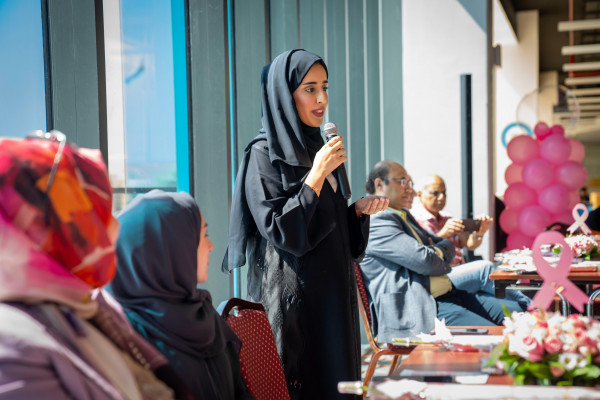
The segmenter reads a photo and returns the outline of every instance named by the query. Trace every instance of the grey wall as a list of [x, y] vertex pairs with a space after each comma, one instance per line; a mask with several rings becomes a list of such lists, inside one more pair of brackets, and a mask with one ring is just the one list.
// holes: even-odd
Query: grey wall
[[51, 98], [48, 102], [50, 119], [47, 129], [56, 129], [62, 131], [69, 140], [83, 147], [100, 148], [98, 92], [98, 69], [96, 39], [95, 8], [94, 0], [47, 0], [47, 25], [49, 46], [46, 50], [50, 73], [46, 80]]

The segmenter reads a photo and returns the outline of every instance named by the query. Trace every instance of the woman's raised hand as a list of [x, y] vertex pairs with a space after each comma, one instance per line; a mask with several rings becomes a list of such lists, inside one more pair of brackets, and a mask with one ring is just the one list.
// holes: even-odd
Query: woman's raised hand
[[335, 170], [338, 166], [347, 161], [346, 151], [344, 147], [343, 138], [340, 136], [336, 136], [324, 145], [316, 154], [313, 163], [313, 169], [315, 169], [322, 174], [324, 178]]
[[343, 142], [342, 137], [336, 136], [328, 142], [317, 152], [313, 161], [313, 165], [304, 182], [315, 191], [318, 196], [323, 185], [325, 178], [344, 162], [347, 161], [346, 151], [343, 146]]
[[371, 215], [379, 212], [384, 210], [388, 207], [389, 203], [389, 197], [385, 196], [370, 195], [360, 199], [355, 202], [355, 208], [357, 216], [361, 216], [365, 214]]

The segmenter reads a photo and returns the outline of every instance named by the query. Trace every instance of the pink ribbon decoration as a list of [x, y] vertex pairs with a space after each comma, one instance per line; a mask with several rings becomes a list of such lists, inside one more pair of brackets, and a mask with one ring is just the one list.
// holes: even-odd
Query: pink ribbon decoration
[[[591, 234], [591, 230], [585, 223], [586, 220], [589, 214], [587, 207], [583, 203], [579, 203], [574, 206], [572, 211], [572, 215], [575, 221], [567, 230], [572, 234], [580, 227], [584, 234]], [[581, 214], [579, 213], [580, 209], [582, 212]]]
[[[555, 231], [547, 231], [539, 234], [536, 238], [533, 244], [532, 251], [533, 260], [539, 274], [544, 280], [542, 286], [533, 299], [528, 308], [529, 310], [537, 308], [547, 310], [553, 300], [555, 293], [559, 293], [580, 312], [583, 312], [584, 306], [588, 301], [587, 295], [576, 286], [568, 277], [572, 260], [572, 251], [560, 233]], [[551, 266], [543, 257], [540, 248], [544, 244], [557, 244], [562, 247], [559, 260], [556, 267]]]

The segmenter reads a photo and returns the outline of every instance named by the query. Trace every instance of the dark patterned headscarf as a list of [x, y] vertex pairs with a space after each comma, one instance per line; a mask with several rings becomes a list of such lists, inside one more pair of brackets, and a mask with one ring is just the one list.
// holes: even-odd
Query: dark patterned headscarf
[[223, 262], [222, 271], [227, 272], [246, 264], [246, 247], [248, 239], [256, 229], [247, 205], [245, 185], [245, 181], [250, 149], [258, 141], [266, 139], [270, 160], [280, 170], [284, 189], [291, 191], [300, 184], [311, 167], [316, 153], [324, 144], [319, 127], [310, 127], [302, 122], [297, 111], [293, 94], [313, 65], [319, 62], [328, 71], [322, 58], [310, 52], [300, 49], [283, 52], [269, 64], [264, 67], [261, 76], [262, 98], [262, 127], [258, 136], [252, 140], [246, 148], [236, 178], [231, 208], [228, 249]]
[[121, 224], [121, 230], [117, 243], [118, 270], [115, 278], [106, 288], [122, 306], [127, 316], [137, 330], [159, 349], [164, 349], [169, 346], [197, 358], [209, 357], [223, 352], [227, 340], [238, 340], [225, 324], [212, 306], [211, 297], [208, 291], [197, 288], [197, 256], [202, 222], [199, 208], [193, 198], [187, 193], [170, 193], [155, 190], [133, 199], [118, 217]]

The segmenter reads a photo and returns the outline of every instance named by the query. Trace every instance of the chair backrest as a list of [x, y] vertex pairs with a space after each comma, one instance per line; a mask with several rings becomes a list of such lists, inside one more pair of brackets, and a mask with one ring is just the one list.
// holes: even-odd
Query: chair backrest
[[[241, 341], [242, 345], [239, 355], [242, 373], [247, 386], [252, 395], [258, 400], [289, 400], [289, 394], [283, 370], [271, 328], [263, 306], [259, 303], [255, 303], [232, 297], [223, 308], [222, 316], [233, 330]], [[238, 311], [230, 314], [234, 310]]]
[[354, 263], [357, 286], [361, 302], [368, 320], [369, 325], [373, 324], [372, 323], [372, 319], [369, 306], [368, 295], [367, 291], [362, 274], [362, 272], [358, 263]]
[[369, 304], [368, 293], [364, 281], [363, 277], [362, 272], [358, 263], [354, 263], [356, 279], [357, 283], [357, 289], [359, 297], [359, 309], [363, 323], [366, 335], [369, 343], [375, 352], [379, 347], [375, 339], [374, 332], [372, 328], [373, 319], [370, 310]]

